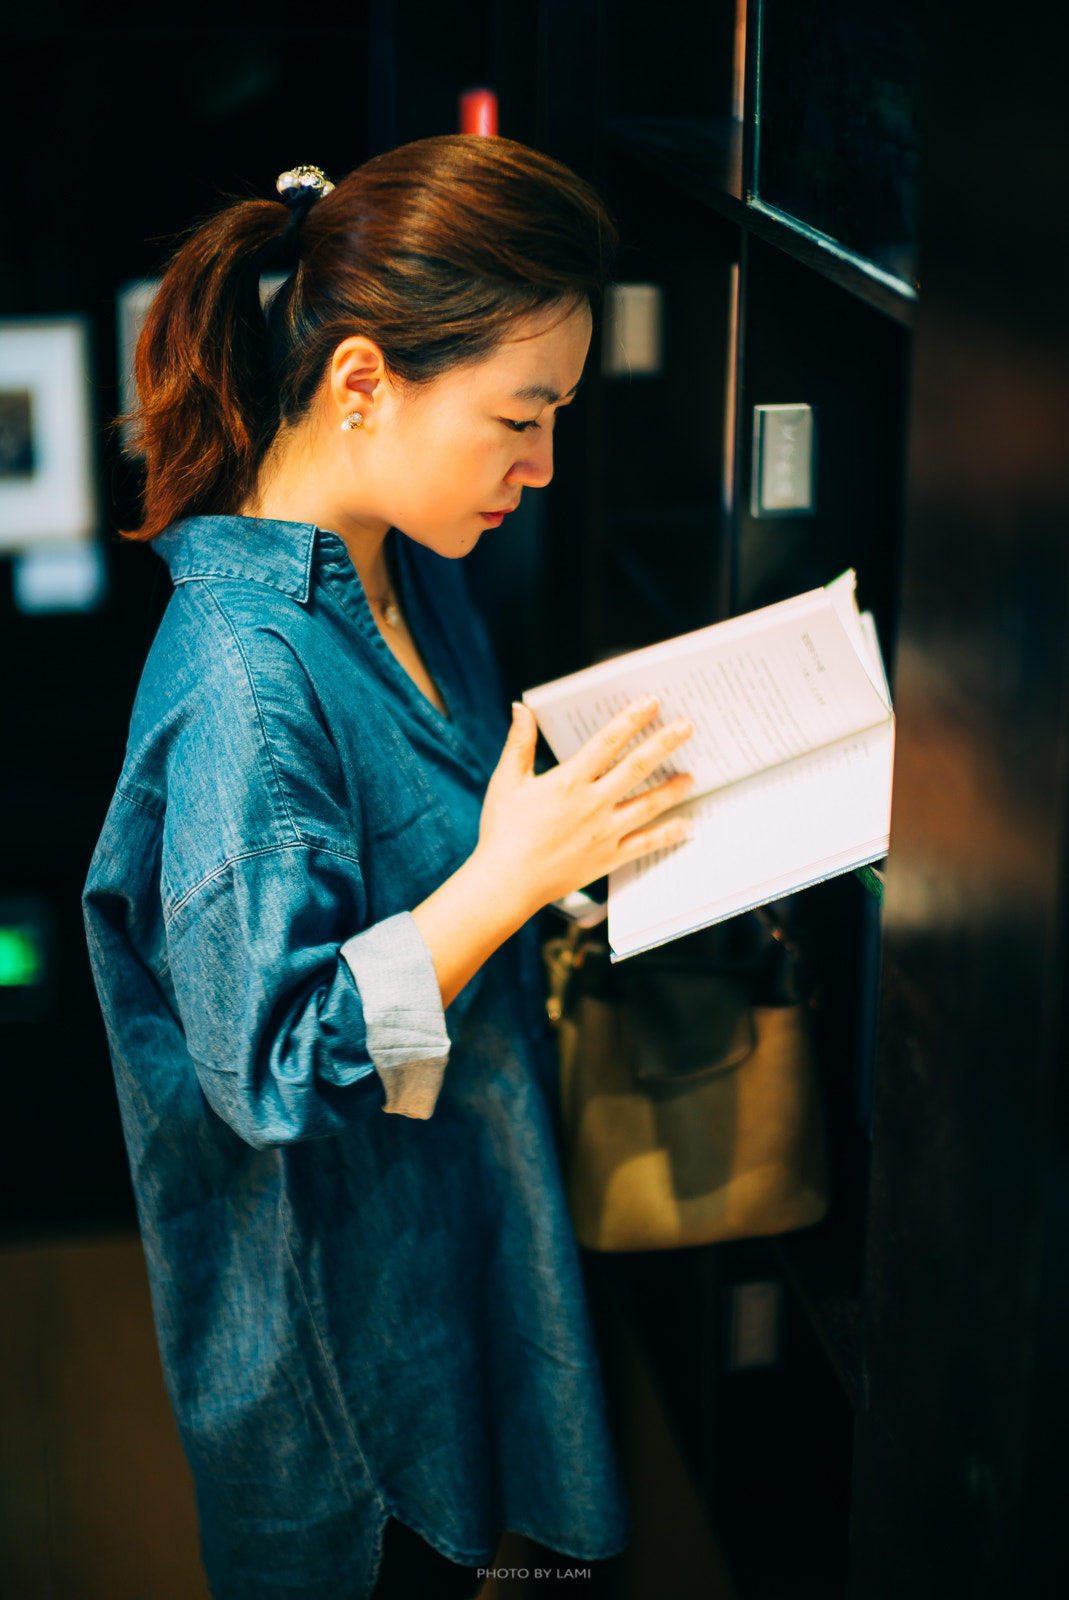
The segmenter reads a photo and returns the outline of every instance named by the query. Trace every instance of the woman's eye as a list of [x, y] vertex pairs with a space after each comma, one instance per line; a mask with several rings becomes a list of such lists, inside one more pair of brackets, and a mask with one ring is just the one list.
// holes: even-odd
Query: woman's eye
[[532, 428], [537, 428], [539, 425], [537, 420], [530, 420], [518, 421], [506, 418], [501, 418], [506, 426], [514, 431], [522, 433]]

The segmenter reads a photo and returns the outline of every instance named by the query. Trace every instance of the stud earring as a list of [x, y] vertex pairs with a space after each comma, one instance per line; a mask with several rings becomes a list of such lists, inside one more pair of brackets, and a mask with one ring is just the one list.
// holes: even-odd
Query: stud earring
[[341, 424], [342, 429], [348, 431], [361, 427], [364, 421], [363, 414], [356, 410], [345, 417]]

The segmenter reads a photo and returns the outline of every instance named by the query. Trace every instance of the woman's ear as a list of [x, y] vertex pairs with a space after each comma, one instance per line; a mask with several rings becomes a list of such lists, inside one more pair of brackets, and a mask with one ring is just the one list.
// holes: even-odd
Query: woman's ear
[[381, 407], [389, 387], [385, 361], [381, 348], [373, 341], [361, 335], [353, 335], [342, 342], [333, 353], [328, 381], [329, 403], [336, 413], [339, 427], [345, 417], [356, 411], [362, 412], [365, 425]]

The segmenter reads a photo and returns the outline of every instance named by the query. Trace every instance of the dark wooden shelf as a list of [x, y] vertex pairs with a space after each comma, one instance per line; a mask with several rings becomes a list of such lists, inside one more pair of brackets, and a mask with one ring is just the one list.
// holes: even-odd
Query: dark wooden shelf
[[851, 1403], [856, 1404], [862, 1353], [862, 1287], [858, 1269], [843, 1258], [821, 1227], [796, 1234], [782, 1236], [771, 1241], [773, 1252], [791, 1289], [801, 1306]]
[[730, 119], [627, 118], [606, 120], [605, 127], [609, 144], [677, 188], [796, 259], [900, 323], [911, 327], [915, 319], [916, 290], [797, 220], [758, 201], [743, 195], [741, 124]]
[[676, 185], [736, 220], [742, 220], [731, 208], [743, 207], [742, 172], [742, 127], [732, 119], [625, 118], [608, 120], [605, 124], [610, 143]]

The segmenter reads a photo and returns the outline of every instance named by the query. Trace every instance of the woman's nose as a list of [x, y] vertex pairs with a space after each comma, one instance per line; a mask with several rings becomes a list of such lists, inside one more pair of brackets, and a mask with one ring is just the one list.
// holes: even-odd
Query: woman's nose
[[525, 446], [523, 455], [514, 465], [507, 475], [507, 480], [519, 486], [532, 487], [544, 487], [551, 481], [553, 474], [553, 448], [552, 435], [547, 432], [542, 438]]

